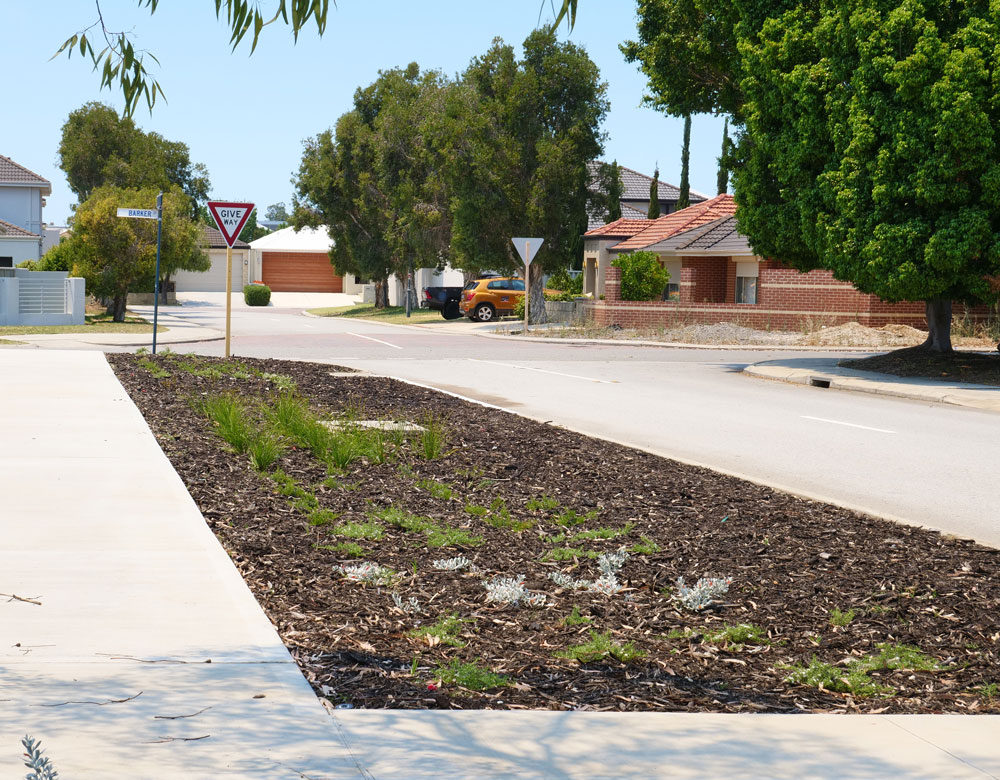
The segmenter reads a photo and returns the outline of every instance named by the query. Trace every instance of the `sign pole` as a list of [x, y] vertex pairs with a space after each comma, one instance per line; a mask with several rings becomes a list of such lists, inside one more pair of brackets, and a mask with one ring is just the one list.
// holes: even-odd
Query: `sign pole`
[[524, 309], [525, 315], [524, 326], [525, 330], [525, 334], [527, 334], [529, 326], [530, 294], [530, 263], [531, 259], [530, 248], [530, 240], [526, 244], [525, 271], [525, 305]]
[[160, 192], [157, 197], [157, 244], [154, 286], [154, 328], [152, 340], [152, 354], [156, 355], [157, 343], [158, 313], [160, 269], [161, 247], [162, 223], [163, 210], [162, 205], [164, 193]]
[[231, 306], [232, 284], [232, 249], [231, 245], [227, 245], [227, 253], [226, 272], [227, 276], [226, 289], [226, 318], [225, 341], [225, 358], [229, 359], [230, 355], [231, 321]]

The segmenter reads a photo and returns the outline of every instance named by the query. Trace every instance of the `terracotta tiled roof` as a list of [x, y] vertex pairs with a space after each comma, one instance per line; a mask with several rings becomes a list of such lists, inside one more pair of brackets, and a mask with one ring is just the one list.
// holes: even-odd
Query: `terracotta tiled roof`
[[636, 235], [651, 226], [655, 220], [650, 220], [643, 218], [627, 218], [623, 217], [615, 221], [593, 229], [586, 232], [584, 237], [613, 237], [628, 238]]
[[[221, 232], [217, 229], [206, 225], [202, 225], [202, 243], [213, 249], [226, 249], [227, 245]], [[233, 246], [234, 249], [249, 249], [249, 244], [238, 239]]]
[[647, 228], [611, 248], [613, 252], [642, 250], [675, 235], [734, 214], [736, 207], [731, 195], [723, 194], [706, 201], [652, 220]]
[[7, 157], [0, 155], [0, 184], [20, 184], [35, 185], [47, 189], [47, 193], [51, 193], [51, 183], [47, 180]]
[[41, 236], [26, 230], [21, 227], [0, 219], [0, 236], [18, 238], [33, 238], [37, 239]]

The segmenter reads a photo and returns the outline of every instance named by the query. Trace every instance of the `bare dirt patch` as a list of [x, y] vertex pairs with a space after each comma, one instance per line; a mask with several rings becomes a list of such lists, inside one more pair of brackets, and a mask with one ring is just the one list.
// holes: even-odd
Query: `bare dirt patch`
[[[330, 376], [333, 366], [276, 361], [111, 355], [107, 356], [212, 527], [319, 695], [356, 707], [739, 711], [999, 712], [997, 550], [923, 530], [896, 525], [465, 402], [395, 381], [367, 376]], [[295, 391], [321, 418], [419, 421], [446, 432], [437, 449], [410, 433], [337, 469], [331, 453], [324, 463], [300, 442], [286, 441], [276, 460], [260, 472], [225, 444], [196, 401], [221, 394], [272, 410], [294, 382]], [[727, 590], [701, 611], [684, 608], [678, 576], [691, 586], [701, 577], [732, 578]], [[520, 589], [519, 604], [489, 600]]]

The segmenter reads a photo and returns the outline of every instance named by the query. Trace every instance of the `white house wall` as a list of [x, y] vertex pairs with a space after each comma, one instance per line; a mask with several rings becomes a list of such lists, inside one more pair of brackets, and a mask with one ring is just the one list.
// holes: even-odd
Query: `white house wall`
[[40, 244], [39, 239], [27, 238], [18, 238], [4, 237], [0, 236], [0, 257], [8, 257], [12, 258], [11, 264], [14, 268], [19, 264], [27, 260], [38, 260], [40, 256]]
[[0, 218], [38, 235], [42, 235], [43, 228], [42, 215], [42, 193], [40, 188], [3, 185], [0, 188]]
[[[175, 292], [225, 292], [226, 288], [225, 270], [226, 266], [226, 249], [210, 249], [209, 253], [211, 268], [205, 272], [183, 271], [176, 271], [171, 278], [175, 285]], [[232, 292], [241, 292], [244, 285], [250, 281], [248, 258], [249, 250], [234, 249], [232, 253], [233, 268], [232, 285]]]

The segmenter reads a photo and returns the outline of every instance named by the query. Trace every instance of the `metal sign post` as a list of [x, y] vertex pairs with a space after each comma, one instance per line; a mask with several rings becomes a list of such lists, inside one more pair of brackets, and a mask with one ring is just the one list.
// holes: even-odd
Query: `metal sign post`
[[[511, 240], [524, 263], [525, 267], [525, 318], [524, 322], [525, 328], [525, 333], [527, 333], [529, 323], [530, 301], [530, 265], [534, 257], [544, 242], [544, 238], [536, 237], [531, 238], [517, 237]], [[532, 252], [532, 247], [534, 247], [534, 255]]]
[[156, 355], [157, 340], [160, 263], [162, 227], [162, 202], [163, 194], [161, 191], [157, 197], [156, 209], [118, 208], [116, 213], [119, 218], [157, 219], [157, 239], [156, 262], [154, 284], [154, 329], [152, 339], [152, 354]]
[[254, 203], [208, 201], [207, 206], [227, 245], [226, 282], [226, 317], [225, 340], [225, 357], [230, 358], [231, 326], [232, 264], [232, 247], [248, 221], [254, 209]]

